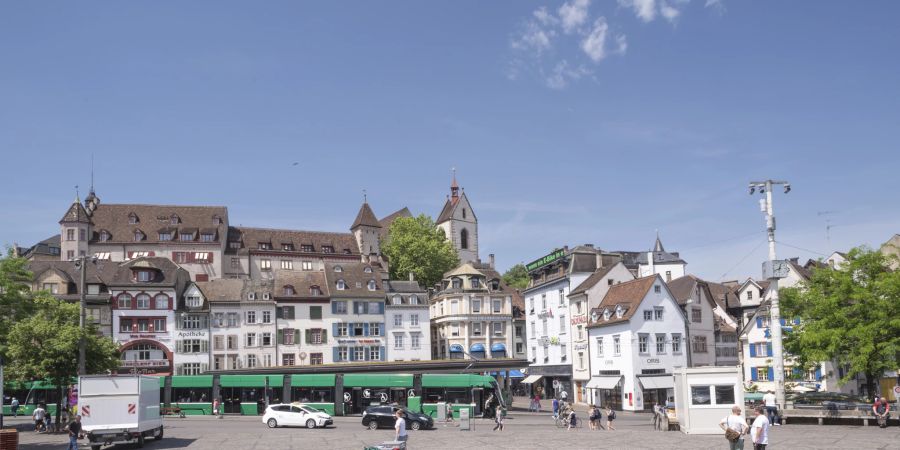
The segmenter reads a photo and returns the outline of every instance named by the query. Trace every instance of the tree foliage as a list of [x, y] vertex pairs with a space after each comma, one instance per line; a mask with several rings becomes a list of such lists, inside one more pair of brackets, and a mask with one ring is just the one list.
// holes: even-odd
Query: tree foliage
[[502, 276], [504, 283], [513, 288], [518, 289], [523, 289], [527, 288], [529, 280], [528, 272], [523, 264], [519, 263], [508, 269]]
[[865, 375], [869, 394], [874, 392], [874, 381], [886, 371], [898, 369], [900, 345], [900, 273], [889, 269], [890, 259], [881, 253], [865, 248], [857, 248], [849, 252], [847, 263], [836, 269], [827, 268], [814, 270], [810, 280], [800, 286], [780, 291], [783, 317], [800, 318], [800, 323], [793, 332], [785, 333], [785, 348], [804, 368], [810, 368], [823, 361], [833, 361], [839, 365], [849, 367], [840, 383], [846, 383], [860, 374]]
[[457, 252], [441, 230], [436, 228], [431, 218], [423, 214], [416, 217], [400, 217], [393, 221], [386, 240], [381, 246], [382, 252], [388, 259], [390, 267], [390, 275], [392, 279], [406, 279], [411, 271], [423, 287], [429, 287], [440, 281], [444, 273], [456, 267], [459, 262]]
[[27, 260], [16, 256], [10, 247], [5, 256], [0, 259], [0, 356], [6, 356], [8, 349], [8, 334], [13, 325], [19, 321], [30, 316], [33, 312], [33, 304], [30, 300], [32, 296], [29, 283], [31, 282], [32, 276], [27, 267]]

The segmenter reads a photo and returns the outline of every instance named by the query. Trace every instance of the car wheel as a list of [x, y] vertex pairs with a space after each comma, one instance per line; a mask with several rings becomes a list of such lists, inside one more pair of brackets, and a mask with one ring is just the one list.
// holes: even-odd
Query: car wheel
[[421, 426], [420, 422], [416, 421], [413, 421], [410, 426], [412, 430], [417, 431], [421, 428]]
[[308, 419], [306, 422], [306, 426], [308, 429], [312, 429], [316, 428], [316, 423], [314, 419]]
[[267, 426], [270, 428], [275, 428], [277, 427], [277, 423], [276, 419], [272, 418], [270, 418], [267, 422]]
[[378, 428], [378, 424], [376, 420], [373, 420], [368, 423], [368, 429], [372, 430], [376, 430]]
[[91, 445], [91, 449], [94, 450], [99, 450], [101, 449], [101, 445]]
[[145, 444], [145, 437], [143, 433], [142, 433], [138, 435], [137, 446], [139, 448], [143, 448]]

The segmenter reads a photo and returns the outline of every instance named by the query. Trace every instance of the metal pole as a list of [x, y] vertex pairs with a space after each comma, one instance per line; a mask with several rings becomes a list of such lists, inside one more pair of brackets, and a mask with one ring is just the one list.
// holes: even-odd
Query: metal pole
[[[774, 271], [772, 271], [769, 287], [771, 294], [770, 325], [773, 350], [773, 367], [776, 390], [776, 404], [784, 408], [785, 400], [784, 360], [779, 296], [778, 287], [778, 278], [774, 277]], [[770, 263], [774, 265], [776, 259], [775, 238], [775, 220], [772, 195], [773, 181], [768, 179], [765, 184], [766, 192], [766, 220]]]
[[4, 396], [4, 378], [3, 374], [4, 360], [2, 356], [0, 356], [0, 429], [4, 428], [3, 427], [3, 418], [2, 407]]
[[80, 259], [80, 266], [81, 270], [79, 291], [80, 301], [80, 320], [79, 322], [81, 335], [79, 340], [78, 371], [78, 375], [86, 375], [86, 343], [84, 337], [84, 331], [86, 319], [86, 295], [85, 291], [86, 277], [86, 272], [87, 258], [82, 256]]
[[685, 327], [685, 350], [687, 357], [687, 367], [692, 367], [692, 345], [690, 333], [689, 316], [689, 306], [692, 302], [690, 301], [686, 302], [684, 319]]

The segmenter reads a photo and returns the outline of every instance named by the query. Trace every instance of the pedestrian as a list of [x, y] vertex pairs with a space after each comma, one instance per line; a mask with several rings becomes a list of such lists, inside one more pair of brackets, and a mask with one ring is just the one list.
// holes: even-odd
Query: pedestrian
[[568, 427], [567, 430], [571, 430], [576, 427], [577, 423], [577, 419], [575, 410], [573, 408], [569, 410], [567, 419], [568, 423]]
[[777, 410], [776, 397], [773, 391], [769, 390], [763, 397], [763, 401], [766, 409], [766, 413], [770, 424], [775, 424], [777, 416]]
[[726, 439], [729, 441], [729, 450], [743, 450], [744, 446], [744, 440], [743, 436], [747, 434], [749, 429], [745, 420], [741, 415], [741, 408], [736, 405], [732, 407], [732, 414], [727, 416], [721, 421], [719, 425], [725, 432]]
[[220, 411], [221, 404], [220, 402], [220, 398], [215, 398], [213, 402], [213, 415], [219, 418], [221, 418]]
[[446, 402], [446, 418], [447, 422], [452, 422], [454, 421], [453, 412], [453, 407], [451, 403], [450, 402]]
[[45, 426], [45, 431], [47, 432], [51, 431], [52, 427], [52, 418], [51, 414], [48, 412], [44, 414]]
[[503, 431], [503, 424], [504, 418], [503, 413], [502, 406], [498, 405], [496, 408], [495, 422], [495, 426], [492, 431], [497, 431], [499, 428], [499, 431]]
[[554, 418], [558, 417], [560, 405], [559, 400], [555, 397], [552, 401], [553, 416]]
[[592, 405], [589, 411], [589, 430], [597, 430], [599, 424], [600, 418], [600, 413], [598, 408], [594, 405]]
[[607, 431], [614, 430], [613, 421], [614, 421], [616, 417], [616, 413], [615, 412], [612, 408], [610, 404], [608, 404], [606, 408], [607, 420]]
[[535, 412], [541, 412], [541, 397], [539, 392], [535, 393], [534, 400], [535, 408]]
[[884, 397], [880, 397], [882, 398], [876, 400], [872, 408], [874, 414], [876, 418], [878, 424], [880, 428], [886, 428], [889, 415], [890, 408], [889, 404]]
[[11, 411], [14, 417], [17, 417], [17, 415], [20, 403], [16, 397], [13, 397], [11, 401]]
[[406, 422], [402, 410], [397, 410], [395, 416], [396, 414], [395, 431], [395, 441], [406, 442], [408, 438], [406, 426]]
[[69, 442], [67, 450], [78, 450], [78, 439], [82, 438], [82, 432], [81, 415], [76, 415], [74, 421], [70, 422], [66, 427], [67, 432], [68, 430]]
[[38, 405], [33, 412], [32, 417], [34, 421], [35, 425], [35, 432], [40, 432], [44, 429], [45, 425], [44, 424], [44, 420], [46, 415], [46, 411], [43, 407], [43, 404], [38, 404]]
[[754, 445], [754, 450], [765, 450], [768, 443], [768, 436], [770, 424], [766, 415], [767, 411], [765, 407], [760, 406], [756, 410], [757, 415], [750, 429], [750, 435]]
[[564, 402], [566, 402], [568, 397], [567, 391], [563, 390], [560, 393], [560, 400]]

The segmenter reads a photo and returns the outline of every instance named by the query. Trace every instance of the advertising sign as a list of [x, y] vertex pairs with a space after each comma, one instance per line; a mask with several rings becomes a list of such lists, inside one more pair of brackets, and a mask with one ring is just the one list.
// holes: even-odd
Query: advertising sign
[[565, 250], [558, 249], [526, 265], [526, 269], [529, 271], [532, 271], [552, 263], [558, 260], [563, 258], [565, 255]]

